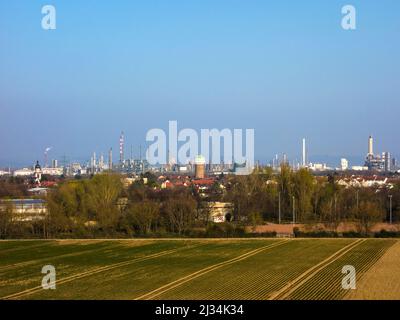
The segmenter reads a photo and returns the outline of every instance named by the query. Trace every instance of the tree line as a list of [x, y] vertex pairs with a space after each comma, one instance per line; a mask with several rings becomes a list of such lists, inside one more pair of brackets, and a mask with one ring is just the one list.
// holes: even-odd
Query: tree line
[[355, 222], [360, 232], [368, 233], [373, 223], [389, 221], [390, 207], [390, 197], [392, 201], [392, 219], [394, 223], [399, 220], [400, 186], [398, 181], [392, 189], [375, 187], [345, 187], [338, 184], [339, 177], [335, 173], [322, 177], [315, 177], [308, 169], [304, 168], [295, 171], [286, 165], [282, 165], [279, 173], [275, 175], [270, 168], [265, 168], [247, 176], [236, 176], [231, 178], [228, 185], [229, 189], [224, 200], [233, 202], [235, 207], [235, 213], [238, 218], [245, 216], [249, 222], [256, 224], [265, 221], [280, 222], [313, 223], [320, 223], [335, 231], [341, 222]]
[[[185, 236], [215, 234], [228, 235], [243, 234], [243, 227], [260, 225], [266, 221], [277, 223], [291, 223], [294, 219], [297, 224], [317, 223], [325, 225], [328, 230], [336, 230], [341, 222], [356, 222], [360, 232], [368, 233], [374, 223], [387, 221], [389, 217], [389, 195], [392, 200], [392, 221], [397, 222], [399, 218], [398, 205], [400, 201], [400, 185], [396, 184], [391, 190], [374, 188], [345, 188], [337, 183], [337, 178], [334, 174], [326, 177], [315, 177], [307, 169], [293, 170], [288, 166], [282, 165], [280, 172], [276, 173], [269, 168], [262, 168], [247, 176], [220, 176], [206, 198], [202, 197], [194, 187], [178, 187], [170, 189], [161, 189], [154, 175], [146, 173], [148, 183], [144, 184], [143, 179], [139, 179], [127, 188], [123, 186], [121, 176], [116, 174], [99, 174], [87, 179], [75, 179], [62, 181], [57, 187], [51, 190], [46, 197], [48, 213], [45, 219], [28, 223], [14, 221], [12, 217], [12, 208], [0, 211], [0, 238], [15, 237], [84, 237]], [[211, 200], [233, 203], [233, 221], [217, 225], [211, 223], [208, 216], [209, 207], [204, 203]], [[18, 187], [14, 186], [11, 190], [22, 192]]]

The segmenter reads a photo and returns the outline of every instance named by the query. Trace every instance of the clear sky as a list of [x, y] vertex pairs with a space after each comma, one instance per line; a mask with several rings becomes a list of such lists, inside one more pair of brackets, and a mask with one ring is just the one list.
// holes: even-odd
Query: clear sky
[[[339, 1], [335, 0], [294, 1], [218, 0], [69, 1], [1, 0], [0, 5], [0, 166], [30, 164], [37, 159], [42, 160], [44, 148], [52, 146], [49, 158], [60, 158], [64, 153], [71, 161], [88, 159], [93, 151], [106, 154], [109, 147], [113, 147], [117, 158], [119, 132], [124, 129], [128, 155], [132, 144], [136, 155], [140, 144], [144, 145], [146, 132], [152, 128], [167, 128], [169, 120], [177, 120], [179, 128], [255, 128], [255, 158], [263, 161], [270, 160], [274, 154], [286, 152], [290, 157], [300, 159], [302, 138], [307, 137], [310, 158], [363, 157], [367, 151], [367, 137], [372, 133], [376, 142], [376, 151], [389, 151], [400, 156], [399, 136], [400, 132], [400, 0]], [[341, 7], [351, 3], [357, 10], [357, 30], [347, 32], [341, 28]], [[46, 31], [41, 28], [41, 7], [47, 4], [54, 5], [57, 11], [57, 30]]]

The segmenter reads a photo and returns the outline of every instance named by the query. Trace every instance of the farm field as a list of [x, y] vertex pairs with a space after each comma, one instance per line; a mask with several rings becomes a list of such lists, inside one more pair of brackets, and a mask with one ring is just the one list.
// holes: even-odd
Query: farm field
[[371, 267], [358, 284], [358, 290], [354, 290], [348, 295], [346, 295], [346, 299], [366, 299], [371, 300], [384, 298], [390, 300], [396, 299], [396, 300], [400, 299], [400, 240], [386, 251], [388, 252], [376, 263]]
[[[387, 299], [400, 299], [397, 270], [400, 262], [400, 241], [387, 239], [164, 239], [147, 239], [143, 240], [60, 240], [38, 241], [0, 241], [0, 299], [155, 299], [168, 300], [172, 299], [217, 300], [222, 299], [237, 300], [291, 299], [302, 300], [327, 299]], [[41, 271], [44, 265], [53, 265], [56, 270], [56, 290], [44, 290], [41, 285], [43, 275]], [[342, 289], [342, 268], [346, 265], [355, 266], [357, 290]]]

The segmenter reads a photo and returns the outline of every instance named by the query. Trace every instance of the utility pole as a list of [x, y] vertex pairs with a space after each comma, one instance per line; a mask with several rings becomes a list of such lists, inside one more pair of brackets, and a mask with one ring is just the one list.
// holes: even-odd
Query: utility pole
[[109, 150], [108, 163], [109, 163], [108, 166], [110, 171], [114, 170], [113, 169], [113, 165], [112, 152], [112, 146]]
[[392, 195], [389, 195], [390, 209], [390, 224], [392, 224]]
[[293, 224], [295, 224], [295, 197], [294, 196], [292, 197], [293, 201]]
[[279, 192], [278, 197], [278, 219], [280, 225], [281, 223], [281, 192]]

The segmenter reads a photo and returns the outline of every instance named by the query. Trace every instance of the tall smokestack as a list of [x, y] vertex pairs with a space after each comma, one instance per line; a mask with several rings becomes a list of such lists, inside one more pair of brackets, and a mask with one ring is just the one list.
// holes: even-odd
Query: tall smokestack
[[302, 143], [302, 166], [305, 167], [306, 165], [306, 140], [307, 139], [303, 138]]
[[92, 156], [93, 161], [92, 166], [93, 166], [93, 170], [94, 170], [97, 164], [97, 161], [96, 154], [97, 153], [93, 152], [93, 158]]
[[373, 140], [372, 136], [369, 136], [368, 145], [368, 155], [373, 155]]

